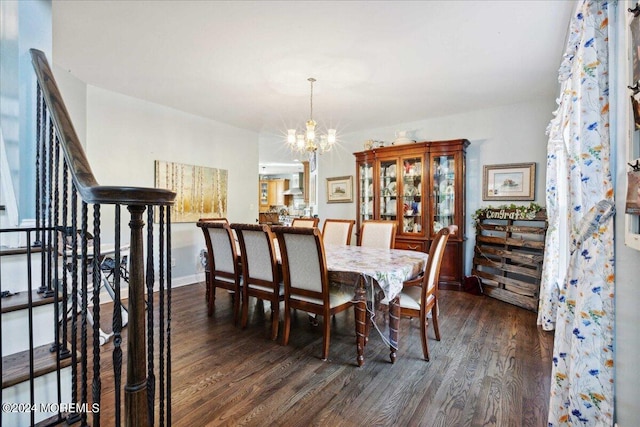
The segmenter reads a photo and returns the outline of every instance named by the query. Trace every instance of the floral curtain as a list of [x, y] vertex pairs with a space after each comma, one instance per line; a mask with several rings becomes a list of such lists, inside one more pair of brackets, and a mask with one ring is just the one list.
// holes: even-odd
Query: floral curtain
[[[571, 21], [567, 48], [559, 73], [561, 92], [555, 117], [550, 123], [547, 165], [547, 206], [550, 229], [547, 239], [538, 321], [544, 329], [555, 331], [548, 426], [582, 425], [608, 426], [613, 424], [613, 354], [614, 301], [613, 189], [610, 171], [608, 43], [609, 21], [609, 1], [580, 0]], [[566, 272], [559, 261], [565, 255], [558, 251], [563, 247], [569, 248]], [[564, 230], [567, 244], [560, 242]], [[566, 230], [561, 229], [565, 220]], [[566, 202], [567, 209], [560, 208]]]

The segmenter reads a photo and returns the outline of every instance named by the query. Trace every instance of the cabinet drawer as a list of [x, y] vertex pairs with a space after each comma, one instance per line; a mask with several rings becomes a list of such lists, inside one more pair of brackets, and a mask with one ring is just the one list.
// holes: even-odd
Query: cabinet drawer
[[426, 246], [425, 242], [421, 241], [408, 241], [396, 239], [394, 247], [396, 249], [412, 250], [417, 251], [426, 252]]

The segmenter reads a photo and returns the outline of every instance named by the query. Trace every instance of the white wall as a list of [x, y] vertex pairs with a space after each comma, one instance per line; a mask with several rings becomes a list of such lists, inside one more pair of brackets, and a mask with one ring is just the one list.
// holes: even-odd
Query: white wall
[[[356, 204], [326, 204], [326, 178], [331, 176], [356, 175], [355, 158], [352, 153], [364, 150], [364, 142], [370, 139], [386, 141], [386, 146], [393, 141], [397, 130], [411, 130], [412, 138], [418, 141], [433, 140], [443, 140], [465, 138], [472, 142], [467, 150], [466, 175], [467, 188], [466, 211], [466, 234], [468, 239], [465, 249], [465, 274], [470, 274], [475, 231], [472, 225], [471, 214], [480, 207], [488, 205], [498, 206], [506, 203], [482, 201], [482, 183], [483, 165], [508, 163], [537, 162], [536, 189], [536, 204], [545, 205], [546, 135], [546, 128], [556, 107], [554, 99], [528, 101], [519, 104], [418, 121], [342, 135], [340, 139], [341, 146], [336, 150], [319, 157], [319, 215], [321, 219], [329, 217], [344, 218], [356, 218]], [[529, 201], [514, 204], [529, 204]]]
[[625, 219], [624, 213], [626, 196], [627, 149], [626, 143], [631, 127], [631, 116], [629, 106], [629, 92], [626, 86], [631, 79], [627, 77], [628, 63], [623, 52], [627, 52], [628, 34], [625, 18], [628, 13], [626, 9], [635, 7], [629, 0], [618, 4], [616, 24], [617, 38], [612, 38], [611, 48], [619, 50], [612, 55], [620, 62], [613, 61], [612, 67], [617, 67], [617, 72], [611, 74], [614, 80], [611, 102], [614, 118], [611, 135], [613, 148], [612, 157], [618, 165], [612, 172], [616, 181], [615, 252], [615, 382], [615, 416], [619, 427], [640, 426], [640, 412], [638, 408], [638, 397], [640, 390], [640, 370], [637, 365], [640, 348], [640, 335], [637, 328], [640, 323], [640, 311], [637, 306], [640, 301], [640, 288], [638, 279], [640, 260], [640, 252], [624, 245]]
[[74, 128], [83, 147], [86, 149], [86, 131], [87, 85], [69, 72], [55, 65], [50, 63], [57, 84], [63, 96], [63, 100], [71, 118]]
[[[116, 185], [154, 187], [154, 159], [224, 169], [228, 170], [228, 219], [233, 222], [255, 222], [257, 217], [258, 159], [257, 133], [241, 129], [162, 106], [88, 85], [87, 92], [86, 152], [95, 176], [101, 185]], [[192, 223], [172, 224], [172, 254], [176, 261], [173, 271], [174, 281], [178, 283], [193, 283], [195, 275], [200, 273], [199, 252], [204, 246], [202, 232]], [[106, 210], [102, 212], [103, 218], [103, 242], [107, 242], [110, 235], [110, 214]], [[128, 221], [128, 213], [124, 210], [122, 222]]]

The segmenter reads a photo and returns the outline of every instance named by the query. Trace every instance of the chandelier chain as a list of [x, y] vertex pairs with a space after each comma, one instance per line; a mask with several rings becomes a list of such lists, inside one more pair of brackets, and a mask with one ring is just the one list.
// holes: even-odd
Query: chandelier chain
[[311, 77], [307, 80], [310, 82], [310, 120], [313, 120], [313, 84], [316, 80], [316, 79]]

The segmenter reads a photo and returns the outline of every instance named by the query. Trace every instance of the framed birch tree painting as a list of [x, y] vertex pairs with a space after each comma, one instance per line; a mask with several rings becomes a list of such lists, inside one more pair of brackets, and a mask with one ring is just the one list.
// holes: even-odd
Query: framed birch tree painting
[[222, 218], [227, 216], [227, 200], [228, 170], [222, 169], [155, 160], [155, 187], [167, 189], [177, 192], [175, 202], [171, 209], [171, 221], [177, 223], [196, 222], [201, 218]]

